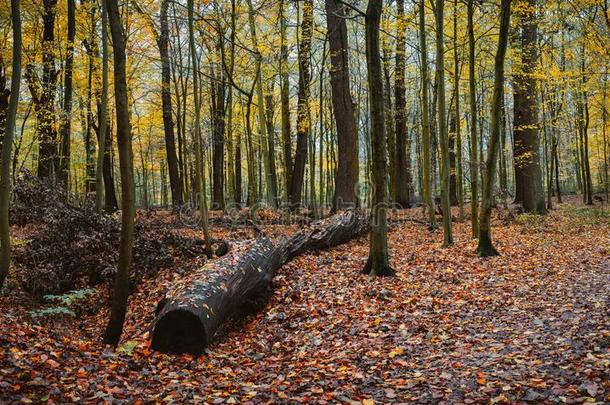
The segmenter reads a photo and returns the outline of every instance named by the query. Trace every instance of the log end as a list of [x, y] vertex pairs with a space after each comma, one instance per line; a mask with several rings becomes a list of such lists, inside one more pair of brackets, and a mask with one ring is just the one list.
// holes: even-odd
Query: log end
[[202, 354], [209, 341], [206, 331], [198, 316], [187, 310], [175, 309], [164, 313], [156, 322], [152, 336], [151, 348], [159, 352], [180, 354], [185, 353], [189, 353], [198, 356]]

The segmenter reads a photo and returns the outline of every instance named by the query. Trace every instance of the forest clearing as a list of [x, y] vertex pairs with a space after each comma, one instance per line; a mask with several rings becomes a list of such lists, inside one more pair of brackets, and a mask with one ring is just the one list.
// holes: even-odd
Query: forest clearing
[[610, 403], [610, 2], [603, 0], [12, 0], [0, 6], [0, 403], [347, 403], [351, 404], [400, 403], [440, 404]]

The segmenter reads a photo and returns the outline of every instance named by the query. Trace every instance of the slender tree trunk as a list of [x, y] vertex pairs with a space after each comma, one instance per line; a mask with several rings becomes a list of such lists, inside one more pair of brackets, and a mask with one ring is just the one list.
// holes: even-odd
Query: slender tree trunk
[[132, 261], [132, 251], [134, 236], [135, 208], [133, 165], [133, 155], [131, 139], [130, 117], [128, 106], [128, 93], [126, 79], [126, 63], [125, 42], [121, 17], [117, 0], [105, 0], [113, 43], [115, 100], [117, 124], [117, 134], [121, 174], [121, 185], [122, 195], [121, 202], [122, 218], [118, 268], [115, 281], [110, 318], [104, 334], [104, 343], [116, 346], [120, 340], [127, 308], [129, 289], [129, 274]]
[[476, 77], [475, 73], [476, 45], [474, 34], [474, 0], [468, 0], [467, 16], [468, 20], [469, 56], [469, 86], [470, 116], [471, 120], [470, 125], [470, 166], [471, 188], [471, 213], [472, 237], [477, 238], [479, 234], [478, 209], [478, 165], [478, 131], [477, 126], [478, 112], [476, 96]]
[[557, 201], [558, 203], [562, 203], [561, 191], [559, 174], [560, 174], [559, 166], [558, 147], [558, 140], [556, 137], [553, 141], [553, 157], [555, 161], [555, 178], [557, 197]]
[[248, 17], [250, 29], [250, 34], [253, 46], [256, 53], [256, 68], [255, 73], [258, 120], [258, 132], [260, 143], [263, 147], [263, 156], [262, 156], [267, 194], [266, 202], [274, 208], [277, 207], [277, 185], [272, 173], [269, 151], [269, 138], [274, 134], [266, 132], [266, 123], [267, 121], [265, 109], [265, 99], [263, 90], [262, 55], [259, 47], [256, 29], [254, 10], [251, 0], [247, 0], [248, 8]]
[[372, 177], [374, 186], [371, 213], [371, 224], [369, 254], [363, 273], [373, 276], [393, 276], [396, 272], [389, 266], [387, 239], [387, 219], [386, 215], [387, 197], [387, 145], [385, 136], [383, 80], [379, 38], [382, 1], [374, 0], [369, 0], [366, 15], [366, 50], [368, 77], [369, 101], [371, 112], [371, 142], [373, 173]]
[[166, 155], [170, 184], [172, 195], [172, 205], [176, 207], [183, 204], [183, 197], [182, 186], [179, 174], [179, 166], [176, 151], [174, 128], [170, 78], [171, 80], [171, 70], [169, 52], [169, 33], [168, 16], [169, 0], [162, 0], [160, 11], [160, 30], [157, 42], [159, 49], [161, 61], [161, 94]]
[[59, 158], [58, 182], [63, 188], [67, 190], [69, 185], [70, 163], [71, 122], [72, 108], [73, 79], [74, 41], [76, 29], [75, 8], [75, 0], [67, 0], [67, 41], [64, 74], [64, 89], [63, 112], [64, 116], [62, 117], [60, 133], [61, 135], [61, 142]]
[[320, 157], [319, 160], [319, 181], [318, 185], [319, 195], [318, 203], [319, 205], [320, 215], [323, 214], [324, 206], [325, 202], [324, 179], [324, 138], [325, 134], [324, 123], [324, 116], [325, 100], [327, 95], [324, 91], [324, 69], [321, 69], [320, 74], [320, 85], [319, 89], [320, 93], [319, 102], [319, 135], [318, 148]]
[[189, 46], [191, 57], [193, 77], [193, 95], [195, 112], [194, 131], [195, 165], [195, 171], [196, 193], [201, 214], [201, 223], [205, 241], [207, 255], [211, 257], [212, 253], [211, 240], [208, 229], [207, 210], [207, 202], [205, 194], [204, 181], [204, 162], [202, 154], [201, 135], [201, 120], [200, 116], [201, 110], [200, 100], [201, 100], [199, 85], [199, 71], [194, 32], [194, 0], [188, 0], [187, 4], [188, 14], [189, 38]]
[[[212, 101], [211, 105], [212, 115], [212, 147], [212, 209], [217, 210], [224, 210], [225, 206], [224, 187], [224, 158], [226, 106], [225, 104], [226, 96], [226, 84], [225, 77], [221, 70], [217, 76], [214, 72], [211, 80], [212, 92]], [[225, 53], [219, 49], [224, 46], [223, 41], [221, 36], [220, 42], [217, 47], [219, 54]]]
[[254, 155], [254, 148], [252, 139], [251, 116], [251, 110], [254, 87], [247, 100], [246, 109], [244, 118], [245, 122], [246, 137], [247, 157], [248, 176], [247, 195], [246, 205], [250, 207], [258, 201], [258, 197], [256, 183], [255, 169], [256, 165]]
[[500, 140], [500, 150], [499, 163], [500, 171], [499, 175], [500, 189], [502, 192], [504, 203], [507, 196], [508, 190], [508, 173], [507, 169], [506, 146], [506, 134], [507, 130], [506, 121], [506, 107], [505, 102], [503, 97], [501, 101], [502, 103], [502, 115], [501, 119]]
[[431, 167], [431, 148], [429, 112], [429, 97], [428, 93], [429, 85], [428, 62], [425, 19], [425, 9], [424, 0], [419, 0], [419, 37], [421, 57], [421, 69], [422, 105], [421, 111], [422, 119], [422, 143], [421, 148], [423, 152], [423, 194], [424, 204], [427, 208], [430, 228], [437, 228], [435, 214], [435, 208], [432, 196]]
[[236, 132], [235, 147], [235, 160], [234, 165], [235, 178], [234, 199], [236, 208], [240, 208], [242, 203], [242, 146], [241, 131]]
[[55, 107], [56, 85], [58, 72], [55, 67], [54, 34], [57, 0], [43, 0], [43, 23], [42, 52], [43, 75], [39, 86], [32, 64], [27, 66], [25, 74], [34, 104], [37, 117], [37, 126], [36, 131], [39, 141], [38, 164], [38, 177], [43, 180], [52, 181], [56, 172], [57, 148], [57, 136]]
[[9, 230], [9, 210], [11, 187], [11, 174], [10, 174], [13, 139], [16, 123], [17, 112], [20, 92], [22, 43], [21, 21], [20, 4], [19, 0], [11, 0], [11, 15], [13, 39], [11, 88], [9, 101], [4, 125], [0, 125], [0, 132], [4, 132], [0, 138], [2, 138], [2, 147], [0, 161], [0, 282], [0, 291], [1, 291], [6, 277], [9, 271], [11, 259], [11, 244]]
[[266, 134], [269, 171], [269, 176], [268, 181], [271, 186], [272, 204], [275, 209], [279, 205], [278, 196], [278, 189], [275, 154], [275, 131], [273, 117], [274, 112], [273, 91], [273, 80], [272, 78], [270, 87], [265, 95], [265, 105], [266, 111], [265, 115], [266, 123]]
[[410, 165], [408, 161], [410, 157], [407, 153], [408, 134], [407, 129], [406, 88], [405, 81], [406, 55], [406, 23], [404, 13], [404, 0], [399, 0], [396, 2], [397, 12], [396, 51], [395, 58], [395, 115], [394, 119], [395, 125], [395, 137], [396, 141], [395, 158], [394, 201], [398, 206], [406, 208], [410, 207], [411, 182]]
[[290, 190], [290, 181], [292, 174], [293, 167], [290, 116], [289, 87], [289, 73], [288, 56], [289, 52], [287, 42], [285, 10], [285, 0], [280, 0], [279, 7], [280, 35], [280, 68], [281, 90], [281, 111], [282, 133], [283, 152], [284, 160], [285, 186], [287, 197]]
[[456, 109], [454, 105], [450, 105], [449, 125], [448, 136], [449, 140], [448, 144], [449, 148], [449, 197], [451, 206], [458, 206], [457, 183], [457, 174], [456, 141], [456, 136], [458, 121]]
[[544, 153], [544, 165], [546, 173], [546, 208], [550, 211], [552, 208], [552, 189], [553, 167], [553, 160], [549, 156], [549, 139], [547, 119], [546, 104], [547, 104], [546, 95], [544, 89], [541, 89], [540, 98], [541, 96], [542, 116], [543, 143]]
[[449, 142], [446, 122], [445, 83], [444, 46], [444, 0], [436, 0], [436, 69], [438, 88], [438, 106], [437, 110], [438, 116], [438, 131], [441, 148], [441, 201], [443, 216], [444, 246], [448, 246], [453, 243], [451, 206], [450, 199], [450, 171]]
[[457, 182], [456, 187], [457, 199], [457, 203], [459, 207], [460, 222], [464, 217], [464, 206], [463, 183], [463, 173], [462, 164], [463, 160], [462, 151], [461, 113], [460, 92], [460, 64], [458, 50], [458, 0], [454, 0], [453, 30], [454, 32], [453, 44], [454, 50], [453, 56], [454, 62], [454, 88], [455, 110], [456, 121], [455, 134], [456, 167], [455, 174]]
[[384, 88], [388, 90], [384, 92], [384, 110], [386, 134], [388, 162], [388, 200], [392, 202], [396, 194], [396, 152], [396, 138], [395, 117], [394, 106], [392, 102], [391, 89], [391, 75], [390, 71], [391, 63], [391, 49], [387, 40], [387, 36], [384, 36], [381, 41], [383, 74], [384, 82]]
[[297, 111], [297, 143], [293, 171], [290, 183], [289, 201], [292, 207], [296, 207], [301, 201], [301, 195], [303, 186], [305, 171], [305, 167], [307, 160], [307, 150], [308, 140], [311, 130], [309, 101], [310, 93], [310, 64], [311, 44], [313, 29], [313, 0], [304, 0], [303, 5], [303, 17], [301, 25], [301, 35], [300, 39], [298, 60], [299, 64], [299, 89]]
[[96, 170], [96, 212], [102, 213], [104, 202], [104, 167], [106, 151], [106, 136], [108, 120], [107, 116], [108, 96], [108, 47], [107, 28], [108, 24], [107, 9], [102, 5], [102, 85], [99, 118], [98, 152]]
[[501, 5], [500, 28], [497, 51], [495, 59], [495, 73], [493, 99], [491, 118], [491, 131], [485, 169], [486, 167], [483, 183], [481, 213], [481, 221], [479, 227], [479, 241], [477, 252], [479, 256], [486, 257], [498, 255], [497, 250], [493, 247], [491, 233], [491, 217], [494, 183], [496, 175], [497, 161], [500, 134], [504, 80], [504, 64], [508, 39], [508, 33], [510, 25], [510, 14], [511, 0], [502, 0]]
[[[227, 160], [227, 201], [235, 208], [239, 208], [236, 197], [235, 164], [235, 149], [233, 125], [234, 113], [233, 86], [228, 86], [227, 93], [227, 129], [226, 138]], [[236, 4], [235, 0], [231, 0], [231, 31], [229, 49], [230, 54], [229, 59], [229, 65], [228, 74], [232, 79], [235, 65], [235, 58], [236, 22]]]
[[606, 100], [607, 100], [607, 81], [604, 81], [603, 87], [602, 106], [602, 140], [603, 144], [604, 166], [605, 192], [607, 201], [610, 201], [610, 184], [609, 161], [609, 149], [607, 133], [607, 128], [608, 116]]
[[[112, 129], [109, 123], [110, 118], [106, 111], [105, 138], [105, 143], [103, 159], [103, 165], [102, 169], [103, 173], [104, 187], [105, 211], [109, 213], [115, 212], [119, 209], [116, 195], [114, 177], [114, 167], [113, 163], [114, 159], [113, 148]], [[101, 103], [98, 103], [98, 121], [101, 121]], [[99, 144], [100, 140], [101, 132], [97, 134]], [[101, 123], [98, 129], [98, 133], [101, 128]]]
[[581, 59], [582, 93], [581, 91], [582, 114], [581, 122], [582, 140], [582, 157], [583, 179], [584, 188], [585, 192], [584, 197], [584, 202], [588, 205], [593, 205], [592, 195], [593, 197], [592, 183], [589, 154], [589, 144], [588, 137], [590, 122], [590, 113], [589, 108], [588, 93], [586, 89], [587, 81], [585, 66], [586, 66], [586, 50], [583, 42]]
[[[95, 126], [92, 104], [94, 96], [94, 75], [96, 71], [95, 61], [99, 58], [99, 51], [97, 43], [96, 28], [96, 17], [98, 4], [94, 1], [90, 1], [89, 6], [89, 12], [91, 31], [85, 45], [87, 51], [88, 61], [87, 90], [87, 122], [85, 136], [85, 189], [87, 194], [95, 191], [95, 159], [94, 161], [95, 146], [92, 136], [92, 130], [99, 130], [99, 126]], [[96, 99], [98, 95], [96, 90]]]

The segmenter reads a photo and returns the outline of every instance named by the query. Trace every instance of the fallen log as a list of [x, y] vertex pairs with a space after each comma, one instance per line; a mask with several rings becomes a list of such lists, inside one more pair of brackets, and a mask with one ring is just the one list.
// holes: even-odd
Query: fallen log
[[181, 280], [157, 306], [157, 314], [151, 326], [151, 348], [157, 351], [171, 353], [190, 353], [199, 356], [211, 342], [219, 326], [229, 318], [242, 316], [259, 309], [269, 295], [275, 273], [280, 267], [293, 258], [308, 251], [326, 249], [345, 243], [365, 233], [368, 228], [367, 216], [360, 211], [349, 210], [336, 215], [326, 220], [315, 223], [291, 237], [275, 244], [268, 238], [264, 237], [252, 243], [244, 243], [235, 247], [230, 254], [205, 266]]

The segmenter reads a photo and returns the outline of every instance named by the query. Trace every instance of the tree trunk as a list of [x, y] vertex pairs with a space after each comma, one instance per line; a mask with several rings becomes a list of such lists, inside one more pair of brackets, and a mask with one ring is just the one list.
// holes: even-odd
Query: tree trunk
[[[106, 112], [105, 137], [105, 143], [103, 159], [103, 175], [104, 187], [105, 211], [109, 213], [116, 212], [119, 208], [115, 188], [113, 164], [113, 148], [112, 129], [109, 124], [110, 118]], [[98, 143], [102, 141], [100, 139], [102, 125], [100, 124], [97, 128], [97, 135]], [[102, 113], [101, 103], [98, 103], [98, 120], [101, 124], [101, 111]]]
[[33, 65], [28, 65], [25, 74], [35, 108], [37, 119], [36, 131], [39, 142], [38, 165], [38, 177], [43, 180], [52, 181], [55, 173], [57, 154], [57, 138], [55, 104], [56, 84], [58, 72], [55, 67], [54, 36], [54, 27], [56, 12], [57, 0], [43, 0], [43, 22], [42, 55], [43, 74], [40, 86], [37, 81]]
[[[247, 193], [246, 205], [250, 207], [258, 202], [257, 188], [256, 187], [255, 162], [252, 139], [251, 116], [252, 100], [254, 92], [254, 87], [253, 87], [247, 99], [246, 109], [244, 119], [245, 121], [246, 137], [248, 178]], [[253, 86], [255, 86], [254, 82]]]
[[539, 152], [538, 107], [535, 75], [538, 61], [538, 40], [536, 14], [536, 0], [524, 0], [519, 7], [521, 38], [521, 63], [520, 70], [514, 76], [514, 158], [516, 190], [515, 202], [521, 203], [525, 212], [544, 214], [546, 210], [542, 180]]
[[[99, 51], [97, 43], [96, 26], [97, 2], [90, 0], [89, 7], [89, 14], [91, 30], [88, 38], [85, 43], [88, 59], [87, 90], [87, 121], [85, 135], [85, 189], [86, 193], [95, 192], [95, 158], [94, 160], [95, 146], [92, 136], [92, 130], [99, 130], [99, 122], [96, 128], [94, 121], [94, 115], [92, 107], [92, 101], [94, 97], [94, 72], [96, 72], [95, 62], [99, 56]], [[96, 90], [96, 99], [98, 95]], [[99, 142], [99, 133], [98, 135], [98, 144]]]
[[[218, 75], [213, 74], [213, 78], [211, 83], [212, 89], [212, 124], [213, 128], [212, 169], [212, 180], [213, 185], [212, 196], [212, 210], [224, 210], [225, 206], [224, 187], [224, 162], [226, 115], [226, 82], [225, 77], [220, 71]], [[222, 42], [218, 44], [218, 50], [225, 45]]]
[[450, 175], [449, 136], [447, 130], [446, 118], [445, 85], [444, 48], [444, 0], [436, 0], [436, 74], [438, 87], [437, 92], [438, 135], [441, 148], [441, 200], [443, 224], [444, 241], [443, 245], [446, 246], [453, 244], [451, 207], [450, 196]]
[[425, 9], [424, 0], [420, 0], [419, 5], [419, 37], [421, 57], [421, 76], [422, 98], [421, 106], [422, 124], [422, 143], [421, 148], [423, 152], [423, 177], [422, 175], [423, 184], [422, 188], [423, 192], [424, 205], [427, 207], [429, 224], [430, 228], [436, 228], [435, 208], [432, 196], [431, 167], [431, 148], [429, 110], [429, 96], [428, 88], [429, 84], [427, 48], [425, 20]]
[[379, 37], [382, 8], [382, 2], [377, 0], [369, 0], [366, 15], [366, 53], [371, 124], [372, 177], [373, 183], [373, 197], [371, 207], [371, 224], [369, 252], [369, 256], [363, 272], [372, 276], [394, 276], [394, 270], [389, 266], [387, 239], [387, 150], [384, 116], [384, 92]]
[[457, 112], [454, 106], [450, 106], [449, 129], [449, 190], [450, 206], [458, 206], [457, 179], [457, 166], [456, 149], [457, 127], [458, 123]]
[[463, 173], [462, 164], [463, 160], [462, 151], [461, 113], [460, 90], [460, 63], [458, 53], [458, 0], [454, 0], [453, 30], [454, 32], [453, 44], [454, 50], [454, 95], [456, 124], [455, 129], [455, 140], [456, 162], [455, 175], [457, 182], [456, 186], [457, 202], [459, 209], [459, 216], [462, 221], [464, 217]]
[[511, 0], [502, 0], [501, 5], [500, 28], [497, 51], [495, 59], [495, 73], [493, 99], [491, 118], [491, 131], [486, 162], [482, 193], [481, 216], [479, 228], [479, 242], [477, 250], [477, 255], [484, 257], [499, 255], [492, 243], [491, 232], [491, 215], [494, 183], [496, 175], [497, 159], [499, 149], [500, 127], [500, 122], [502, 114], [502, 105], [504, 82], [504, 66], [510, 23], [510, 14]]
[[273, 80], [271, 80], [272, 85], [270, 87], [265, 97], [265, 104], [266, 112], [265, 116], [266, 122], [266, 135], [268, 160], [269, 170], [268, 183], [271, 189], [270, 195], [272, 198], [272, 206], [277, 207], [279, 203], [278, 198], [278, 188], [276, 167], [275, 148], [275, 132], [273, 116], [274, 112], [273, 91]]
[[277, 244], [266, 238], [233, 250], [231, 254], [189, 275], [173, 288], [165, 299], [160, 302], [157, 308], [158, 313], [152, 325], [152, 349], [163, 352], [202, 354], [204, 350], [212, 341], [219, 326], [231, 317], [238, 317], [261, 307], [266, 300], [272, 287], [272, 280], [277, 270], [288, 261], [304, 252], [330, 248], [347, 242], [363, 234], [367, 228], [367, 221], [365, 215], [357, 211], [350, 210], [314, 225]]
[[309, 107], [310, 85], [311, 74], [310, 71], [310, 64], [311, 44], [313, 29], [313, 0], [303, 0], [303, 17], [301, 25], [301, 31], [298, 60], [299, 64], [299, 86], [297, 112], [297, 142], [293, 170], [290, 183], [289, 202], [293, 208], [301, 203], [301, 196], [305, 173], [305, 167], [307, 160], [308, 137], [310, 136], [310, 111]]
[[171, 72], [169, 52], [169, 35], [168, 16], [169, 0], [162, 0], [160, 11], [160, 34], [157, 42], [159, 49], [161, 61], [161, 95], [167, 164], [168, 171], [172, 196], [172, 205], [176, 207], [183, 204], [183, 198], [182, 183], [179, 173], [179, 167], [175, 143], [174, 126], [170, 80], [171, 76]]
[[[607, 81], [604, 81], [603, 87], [602, 106], [602, 135], [604, 162], [604, 171], [605, 187], [606, 200], [609, 201], [610, 195], [610, 184], [609, 161], [609, 149], [607, 133], [607, 128], [608, 116], [606, 100], [607, 100]], [[558, 196], [559, 194], [559, 183], [557, 179], [557, 184]]]
[[394, 106], [392, 102], [391, 91], [390, 67], [391, 63], [391, 58], [390, 54], [391, 50], [386, 37], [384, 36], [381, 42], [383, 75], [384, 83], [384, 109], [384, 118], [386, 134], [387, 162], [388, 172], [388, 200], [392, 202], [396, 192], [396, 182], [395, 178], [396, 172], [396, 144], [395, 117]]
[[505, 103], [504, 98], [501, 100], [502, 104], [502, 111], [500, 135], [500, 148], [499, 165], [500, 169], [499, 178], [499, 186], [503, 196], [502, 198], [506, 199], [508, 192], [508, 173], [507, 166], [506, 145], [506, 141], [507, 129], [506, 122], [507, 112]]
[[11, 188], [11, 177], [10, 173], [11, 163], [11, 157], [20, 91], [21, 75], [22, 38], [21, 25], [20, 3], [19, 0], [11, 0], [11, 16], [13, 37], [12, 64], [12, 71], [10, 97], [6, 112], [6, 118], [0, 127], [2, 143], [0, 162], [0, 276], [0, 292], [2, 289], [5, 278], [8, 274], [11, 260], [11, 244], [9, 230], [9, 211]]
[[475, 73], [476, 45], [474, 34], [474, 0], [468, 0], [467, 16], [468, 20], [469, 56], [469, 89], [470, 111], [470, 166], [471, 188], [471, 214], [472, 236], [474, 238], [478, 237], [479, 233], [478, 212], [478, 172], [479, 168], [478, 155], [478, 138], [477, 127], [478, 111], [476, 97], [476, 77]]
[[558, 145], [559, 141], [556, 137], [553, 141], [553, 158], [555, 162], [554, 169], [555, 167], [555, 183], [557, 195], [557, 201], [558, 203], [562, 203], [561, 191], [559, 174], [560, 174], [559, 166]]
[[194, 26], [194, 0], [188, 0], [187, 4], [188, 14], [189, 44], [193, 76], [193, 95], [195, 112], [194, 127], [195, 169], [195, 176], [197, 201], [201, 215], [201, 223], [206, 245], [206, 252], [208, 256], [212, 255], [211, 239], [209, 234], [207, 218], [207, 202], [205, 194], [204, 181], [203, 162], [201, 139], [201, 121], [200, 117], [201, 109], [201, 99], [199, 85], [199, 77], [198, 58], [195, 45]]
[[358, 179], [358, 145], [357, 130], [354, 112], [354, 106], [350, 91], [349, 62], [348, 58], [349, 52], [347, 29], [345, 19], [345, 7], [336, 0], [326, 0], [327, 25], [331, 64], [330, 77], [332, 96], [332, 104], [337, 134], [338, 164], [335, 177], [335, 192], [333, 197], [332, 210], [336, 211], [350, 207], [357, 207], [359, 203], [356, 193], [356, 187]]
[[407, 153], [407, 120], [406, 97], [405, 72], [406, 64], [405, 58], [406, 50], [406, 23], [404, 13], [404, 0], [397, 0], [397, 10], [396, 49], [395, 62], [395, 115], [394, 119], [395, 123], [396, 151], [395, 162], [396, 166], [395, 170], [394, 201], [398, 206], [405, 208], [410, 207], [411, 180], [411, 175], [408, 161], [410, 157]]
[[101, 214], [104, 204], [104, 172], [106, 149], [106, 140], [108, 121], [107, 117], [108, 95], [108, 53], [107, 28], [108, 24], [107, 17], [107, 8], [102, 5], [102, 87], [100, 104], [101, 108], [99, 109], [98, 120], [99, 131], [98, 138], [98, 153], [96, 169], [96, 211]]
[[62, 118], [60, 132], [61, 138], [61, 142], [59, 158], [59, 167], [57, 175], [58, 182], [66, 191], [69, 185], [70, 161], [71, 126], [73, 82], [74, 41], [76, 29], [75, 8], [75, 0], [67, 0], [67, 41], [64, 74], [64, 89], [63, 112], [64, 116]]
[[279, 6], [280, 36], [280, 67], [281, 89], [281, 112], [282, 134], [283, 153], [284, 159], [285, 186], [287, 198], [290, 191], [290, 181], [292, 174], [293, 167], [290, 116], [289, 87], [289, 73], [288, 56], [289, 52], [287, 44], [286, 31], [285, 6], [285, 0], [280, 0]]
[[274, 136], [266, 131], [266, 124], [267, 120], [265, 106], [265, 99], [263, 91], [262, 56], [258, 42], [255, 19], [255, 13], [252, 4], [252, 0], [247, 0], [248, 8], [248, 17], [250, 29], [250, 34], [256, 59], [256, 65], [255, 74], [257, 103], [258, 123], [258, 133], [261, 146], [262, 144], [263, 154], [262, 158], [263, 162], [265, 183], [267, 192], [267, 202], [273, 208], [277, 207], [277, 186], [271, 165], [269, 145], [269, 138]]
[[583, 198], [584, 202], [588, 205], [593, 205], [592, 195], [593, 195], [590, 165], [588, 136], [590, 123], [590, 117], [588, 97], [588, 93], [586, 89], [587, 79], [585, 67], [586, 65], [586, 50], [583, 42], [581, 59], [582, 91], [580, 95], [581, 99], [581, 108], [582, 112], [581, 119], [582, 147], [582, 157], [583, 179], [584, 188], [585, 192]]
[[117, 0], [105, 0], [107, 9], [113, 45], [115, 101], [117, 124], [117, 134], [121, 175], [121, 189], [122, 193], [121, 204], [122, 215], [118, 266], [114, 288], [110, 318], [104, 334], [104, 343], [116, 346], [120, 340], [127, 308], [129, 289], [129, 274], [132, 261], [132, 252], [134, 236], [135, 209], [134, 196], [133, 155], [131, 137], [130, 119], [128, 105], [128, 94], [126, 78], [126, 63], [125, 42], [121, 17]]

